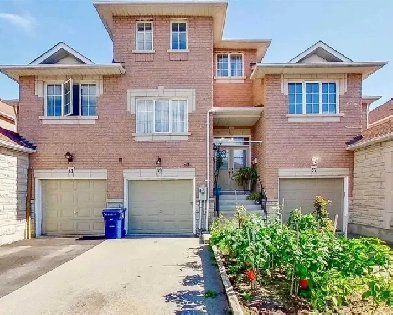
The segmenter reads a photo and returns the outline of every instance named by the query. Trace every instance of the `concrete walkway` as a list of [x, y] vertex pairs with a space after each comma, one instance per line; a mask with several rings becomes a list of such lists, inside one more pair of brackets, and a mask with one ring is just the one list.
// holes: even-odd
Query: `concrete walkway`
[[[216, 268], [212, 265], [211, 253], [207, 247], [199, 244], [199, 240], [195, 238], [182, 239], [176, 238], [143, 238], [137, 239], [107, 240], [72, 260], [49, 272], [25, 286], [0, 299], [0, 314], [155, 314], [226, 314], [226, 301]], [[209, 291], [219, 294], [213, 298], [204, 296]]]

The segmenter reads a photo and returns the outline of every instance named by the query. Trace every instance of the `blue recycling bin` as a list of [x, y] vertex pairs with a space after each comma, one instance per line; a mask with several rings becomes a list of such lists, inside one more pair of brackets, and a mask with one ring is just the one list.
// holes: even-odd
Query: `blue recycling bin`
[[125, 213], [125, 209], [123, 208], [107, 208], [102, 211], [103, 218], [104, 216], [105, 226], [105, 238], [108, 239], [119, 239], [125, 236], [124, 221]]

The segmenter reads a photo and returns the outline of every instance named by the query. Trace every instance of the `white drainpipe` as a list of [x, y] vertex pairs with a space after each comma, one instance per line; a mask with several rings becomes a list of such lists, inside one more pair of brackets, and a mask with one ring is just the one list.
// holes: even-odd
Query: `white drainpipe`
[[207, 164], [207, 168], [206, 172], [207, 176], [206, 183], [208, 195], [206, 203], [206, 210], [205, 225], [206, 231], [208, 228], [208, 221], [210, 197], [210, 149], [211, 151], [210, 142], [210, 113], [215, 113], [215, 109], [210, 109], [207, 113], [206, 121], [207, 131], [206, 147], [207, 151], [207, 158], [206, 160]]

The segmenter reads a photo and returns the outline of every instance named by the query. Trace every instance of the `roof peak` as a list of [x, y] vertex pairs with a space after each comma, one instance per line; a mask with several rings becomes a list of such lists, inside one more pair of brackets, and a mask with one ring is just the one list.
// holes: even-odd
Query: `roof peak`
[[347, 62], [349, 63], [354, 61], [338, 51], [321, 40], [320, 40], [305, 50], [289, 61], [289, 63], [301, 63], [314, 54], [329, 62]]
[[79, 61], [84, 64], [94, 64], [91, 60], [80, 53], [64, 42], [61, 41], [56, 44], [31, 62], [30, 65], [35, 65], [47, 63], [51, 58], [56, 58], [55, 56], [61, 52], [62, 50], [66, 52], [67, 54], [72, 56], [75, 59]]

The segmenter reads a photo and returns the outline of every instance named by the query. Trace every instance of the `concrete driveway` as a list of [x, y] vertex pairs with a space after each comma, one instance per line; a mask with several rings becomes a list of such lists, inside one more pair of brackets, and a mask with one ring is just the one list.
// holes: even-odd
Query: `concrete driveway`
[[95, 246], [90, 243], [91, 249], [47, 273], [30, 283], [16, 290], [0, 299], [0, 314], [124, 314], [227, 314], [227, 305], [217, 270], [213, 263], [209, 249], [205, 246], [200, 244], [197, 238], [140, 238], [136, 239], [108, 240]]

